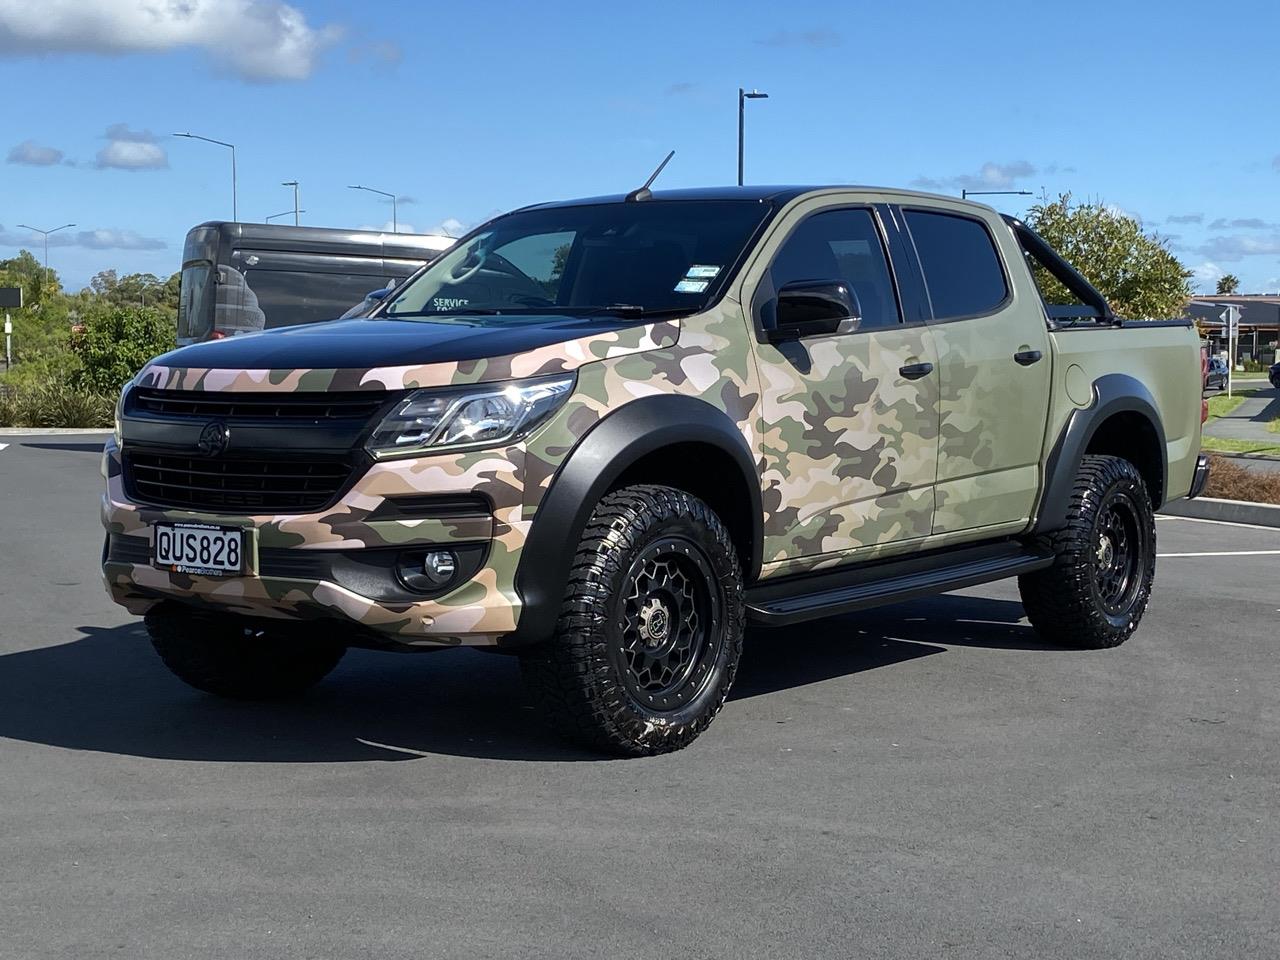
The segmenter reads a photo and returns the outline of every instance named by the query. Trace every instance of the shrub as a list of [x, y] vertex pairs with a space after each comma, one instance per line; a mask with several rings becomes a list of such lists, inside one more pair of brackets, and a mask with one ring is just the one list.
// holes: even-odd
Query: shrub
[[1272, 472], [1250, 471], [1227, 457], [1212, 457], [1209, 480], [1204, 493], [1209, 497], [1265, 503], [1280, 504], [1280, 473]]
[[175, 347], [175, 330], [172, 318], [159, 309], [135, 307], [110, 307], [95, 311], [73, 330], [70, 345], [80, 362], [79, 369], [72, 371], [70, 379], [73, 386], [89, 392], [115, 394], [152, 358]]
[[9, 388], [0, 399], [0, 426], [48, 428], [64, 427], [75, 428], [109, 427], [113, 424], [116, 395], [108, 393], [77, 388], [58, 380], [49, 380], [36, 384], [30, 384]]

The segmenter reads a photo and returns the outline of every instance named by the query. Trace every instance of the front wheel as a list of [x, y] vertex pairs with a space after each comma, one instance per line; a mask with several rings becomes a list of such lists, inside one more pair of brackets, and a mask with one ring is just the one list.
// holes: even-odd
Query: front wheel
[[683, 491], [655, 485], [637, 485], [611, 493], [596, 507], [579, 544], [553, 639], [522, 654], [522, 669], [532, 695], [554, 727], [568, 739], [609, 752], [634, 756], [667, 752], [686, 746], [709, 725], [727, 697], [741, 654], [744, 614], [742, 574], [737, 552], [722, 522], [704, 502]]
[[1154, 577], [1156, 554], [1156, 532], [1153, 510], [1143, 479], [1132, 463], [1115, 456], [1084, 456], [1071, 498], [1066, 525], [1045, 539], [1055, 554], [1054, 565], [1019, 578], [1020, 593], [1030, 622], [1043, 638], [1062, 645], [1096, 649], [1118, 646], [1131, 636], [1146, 610]]
[[263, 629], [243, 619], [170, 604], [163, 604], [146, 613], [145, 624], [154, 648], [172, 673], [192, 687], [224, 698], [247, 700], [279, 699], [298, 695], [325, 677], [340, 662], [346, 647], [330, 637], [308, 635], [297, 628]]

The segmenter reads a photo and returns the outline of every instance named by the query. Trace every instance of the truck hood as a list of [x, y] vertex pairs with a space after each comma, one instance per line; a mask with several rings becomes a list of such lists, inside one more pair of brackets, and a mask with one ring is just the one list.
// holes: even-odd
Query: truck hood
[[139, 376], [139, 384], [165, 389], [265, 391], [388, 389], [476, 382], [569, 371], [586, 362], [675, 344], [679, 332], [678, 321], [645, 323], [613, 317], [588, 317], [508, 315], [499, 317], [451, 317], [446, 320], [355, 319], [283, 328], [182, 347], [150, 362]]

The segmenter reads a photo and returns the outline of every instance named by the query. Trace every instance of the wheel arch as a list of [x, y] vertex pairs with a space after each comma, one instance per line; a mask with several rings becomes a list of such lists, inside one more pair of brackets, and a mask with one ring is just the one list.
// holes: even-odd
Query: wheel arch
[[759, 575], [763, 536], [763, 508], [756, 464], [742, 432], [724, 412], [700, 399], [681, 395], [662, 395], [636, 399], [605, 417], [580, 439], [556, 473], [533, 518], [514, 580], [523, 605], [517, 628], [503, 645], [526, 645], [547, 638], [553, 632], [577, 546], [595, 505], [609, 491], [635, 483], [655, 483], [678, 487], [704, 500], [724, 521], [737, 548], [748, 583]]
[[1114, 455], [1132, 462], [1142, 476], [1155, 510], [1164, 504], [1168, 487], [1168, 471], [1166, 442], [1157, 403], [1147, 386], [1130, 375], [1117, 373], [1101, 376], [1093, 384], [1094, 401], [1090, 407], [1072, 411], [1046, 462], [1045, 471], [1045, 489], [1032, 532], [1041, 533], [1060, 528], [1065, 522], [1074, 480], [1082, 458], [1088, 454]]

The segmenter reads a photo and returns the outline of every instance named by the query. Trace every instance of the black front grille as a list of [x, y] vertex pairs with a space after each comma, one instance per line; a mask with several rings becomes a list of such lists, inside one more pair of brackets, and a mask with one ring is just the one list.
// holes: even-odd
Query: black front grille
[[350, 456], [303, 454], [264, 454], [253, 457], [226, 456], [211, 458], [182, 454], [125, 449], [123, 460], [125, 487], [131, 498], [142, 503], [198, 511], [234, 513], [268, 512], [273, 513], [309, 512], [326, 507], [336, 499], [352, 473], [354, 465]]
[[172, 391], [138, 387], [129, 394], [129, 407], [136, 412], [180, 417], [219, 418], [262, 418], [296, 420], [370, 419], [394, 395], [380, 391], [275, 393], [271, 392], [250, 393], [195, 391]]

